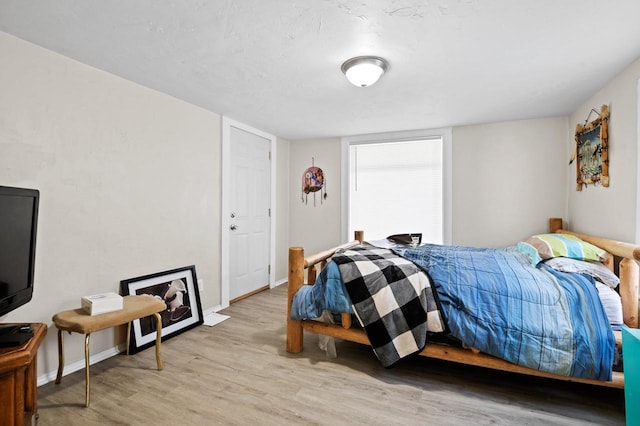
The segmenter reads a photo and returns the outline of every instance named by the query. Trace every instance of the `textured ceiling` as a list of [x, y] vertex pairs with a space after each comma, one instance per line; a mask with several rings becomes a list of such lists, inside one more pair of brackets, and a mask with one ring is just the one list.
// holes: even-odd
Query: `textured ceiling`
[[[290, 140], [401, 130], [418, 129], [568, 114], [640, 55], [640, 1], [551, 0], [527, 1], [501, 0], [382, 1], [358, 0], [161, 0], [1, 0], [0, 5], [0, 30], [87, 64]], [[391, 68], [376, 85], [360, 89], [348, 83], [339, 69], [343, 61], [359, 54], [386, 57]]]

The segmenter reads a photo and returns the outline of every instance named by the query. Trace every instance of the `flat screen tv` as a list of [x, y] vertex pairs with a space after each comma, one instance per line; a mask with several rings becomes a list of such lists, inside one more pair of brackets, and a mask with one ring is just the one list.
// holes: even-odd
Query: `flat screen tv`
[[39, 190], [0, 186], [0, 317], [30, 301], [33, 293], [37, 222], [38, 217], [39, 195]]

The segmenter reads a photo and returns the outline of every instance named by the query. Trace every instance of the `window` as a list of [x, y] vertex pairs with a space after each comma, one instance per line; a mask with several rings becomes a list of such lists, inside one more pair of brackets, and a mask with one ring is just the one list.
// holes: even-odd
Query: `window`
[[354, 230], [364, 230], [366, 240], [383, 239], [389, 235], [401, 233], [423, 233], [422, 242], [450, 244], [450, 199], [450, 131], [446, 129], [441, 131], [421, 132], [409, 132], [380, 135], [369, 135], [343, 139], [343, 170], [345, 178], [343, 185], [343, 231], [346, 241], [352, 239]]

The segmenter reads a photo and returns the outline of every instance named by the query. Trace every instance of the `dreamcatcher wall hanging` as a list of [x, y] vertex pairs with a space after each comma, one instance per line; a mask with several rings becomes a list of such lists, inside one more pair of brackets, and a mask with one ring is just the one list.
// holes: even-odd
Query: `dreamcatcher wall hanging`
[[308, 168], [303, 172], [302, 179], [302, 202], [306, 204], [308, 203], [308, 194], [313, 192], [313, 204], [316, 205], [316, 192], [320, 192], [320, 199], [321, 203], [327, 198], [326, 189], [326, 180], [322, 169], [314, 165], [314, 159], [312, 156], [312, 166]]

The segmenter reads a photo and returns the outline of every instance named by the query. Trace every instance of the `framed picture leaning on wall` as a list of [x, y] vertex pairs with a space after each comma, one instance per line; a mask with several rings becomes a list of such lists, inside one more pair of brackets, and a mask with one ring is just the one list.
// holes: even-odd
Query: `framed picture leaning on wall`
[[[122, 295], [139, 295], [146, 294], [157, 298], [165, 302], [167, 309], [160, 313], [162, 320], [162, 341], [163, 341], [203, 323], [203, 317], [196, 274], [195, 265], [184, 267], [121, 281], [121, 289]], [[132, 322], [129, 353], [133, 354], [148, 347], [155, 345], [155, 322], [152, 317], [146, 317]]]

